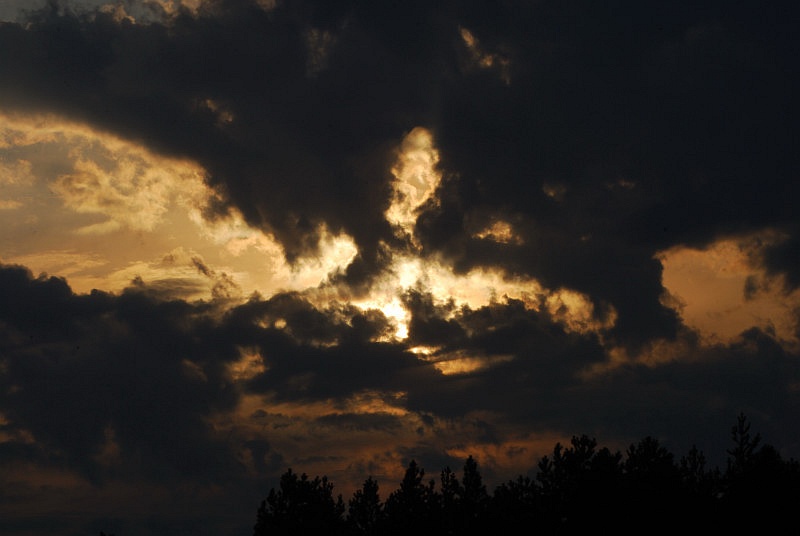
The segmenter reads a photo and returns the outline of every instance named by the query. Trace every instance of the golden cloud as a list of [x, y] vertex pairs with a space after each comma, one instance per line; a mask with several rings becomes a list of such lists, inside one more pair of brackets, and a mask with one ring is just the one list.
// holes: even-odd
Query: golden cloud
[[686, 325], [700, 333], [706, 343], [726, 343], [736, 339], [741, 332], [752, 327], [758, 327], [772, 333], [788, 347], [797, 344], [795, 311], [800, 307], [800, 291], [784, 292], [781, 276], [769, 276], [758, 261], [766, 248], [781, 241], [784, 237], [768, 228], [761, 232], [748, 235], [722, 238], [701, 249], [678, 246], [659, 253], [657, 257], [663, 267], [662, 281], [666, 292], [663, 303], [677, 311]]

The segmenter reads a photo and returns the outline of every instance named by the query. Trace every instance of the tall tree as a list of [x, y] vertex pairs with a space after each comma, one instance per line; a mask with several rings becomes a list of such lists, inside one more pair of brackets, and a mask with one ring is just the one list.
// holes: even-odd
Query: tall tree
[[440, 476], [441, 496], [440, 502], [441, 510], [441, 518], [442, 532], [447, 535], [453, 534], [457, 534], [461, 526], [461, 521], [463, 518], [461, 500], [463, 493], [463, 489], [456, 474], [448, 466], [442, 471]]
[[486, 533], [487, 516], [490, 499], [476, 460], [470, 455], [465, 462], [463, 469], [462, 484], [462, 492], [460, 500], [461, 520], [461, 529], [460, 534], [469, 533]]
[[680, 458], [679, 465], [679, 471], [684, 491], [690, 496], [695, 503], [699, 505], [711, 502], [714, 498], [719, 490], [721, 478], [721, 474], [717, 468], [711, 469], [706, 467], [706, 459], [703, 452], [693, 445], [689, 452]]
[[490, 522], [495, 529], [497, 534], [515, 530], [517, 526], [533, 526], [542, 510], [540, 489], [531, 477], [519, 475], [517, 479], [501, 484], [495, 489], [491, 502]]
[[657, 439], [647, 436], [627, 449], [624, 465], [625, 475], [625, 500], [631, 509], [637, 512], [640, 519], [649, 519], [661, 527], [674, 527], [692, 520], [686, 519], [686, 501], [682, 494], [680, 472], [674, 460], [674, 455], [661, 445]]
[[387, 533], [396, 534], [408, 534], [428, 529], [435, 523], [434, 512], [438, 509], [437, 498], [435, 491], [435, 480], [430, 480], [426, 485], [423, 481], [425, 474], [425, 470], [418, 466], [415, 460], [411, 460], [406, 470], [400, 487], [389, 495], [384, 508], [386, 515], [384, 519]]
[[572, 437], [571, 446], [566, 448], [557, 442], [551, 457], [546, 456], [541, 459], [538, 465], [537, 481], [540, 487], [543, 521], [549, 530], [580, 530], [612, 515], [611, 506], [618, 497], [621, 474], [620, 453], [612, 453], [606, 448], [598, 450], [596, 440], [585, 435]]
[[466, 517], [474, 521], [483, 515], [488, 505], [489, 497], [476, 461], [472, 456], [469, 456], [465, 462], [463, 470], [462, 484], [463, 488], [462, 502]]
[[371, 536], [378, 534], [380, 521], [382, 514], [382, 505], [379, 494], [379, 487], [377, 481], [369, 477], [363, 484], [362, 488], [356, 491], [349, 502], [348, 515], [347, 523], [351, 533], [358, 535]]
[[571, 441], [571, 447], [566, 448], [560, 443], [556, 443], [551, 456], [545, 456], [538, 462], [538, 472], [536, 478], [541, 489], [543, 512], [548, 523], [559, 523], [561, 519], [571, 523], [573, 512], [584, 509], [582, 498], [584, 494], [583, 484], [590, 470], [591, 460], [594, 457], [597, 441], [584, 435], [579, 437], [575, 435]]
[[278, 535], [297, 536], [308, 534], [334, 535], [342, 532], [344, 505], [341, 495], [334, 499], [333, 494], [333, 485], [325, 476], [311, 479], [304, 473], [300, 477], [289, 468], [281, 477], [278, 491], [272, 487], [267, 497], [261, 504], [257, 513], [257, 521], [254, 527], [254, 536]]
[[761, 445], [761, 434], [750, 435], [751, 426], [744, 414], [740, 414], [735, 425], [731, 428], [732, 448], [727, 450], [728, 456], [727, 470], [724, 477], [725, 484], [722, 504], [728, 526], [732, 528], [745, 525], [757, 525], [761, 532], [782, 532], [781, 527], [795, 522], [794, 513], [800, 500], [800, 465], [794, 460], [785, 461], [776, 448], [768, 444]]
[[757, 448], [761, 440], [760, 434], [755, 434], [755, 436], [751, 436], [750, 431], [751, 425], [743, 412], [737, 416], [737, 423], [731, 429], [731, 437], [734, 444], [734, 447], [726, 451], [728, 455], [727, 468], [728, 475], [736, 475], [746, 472], [752, 461]]

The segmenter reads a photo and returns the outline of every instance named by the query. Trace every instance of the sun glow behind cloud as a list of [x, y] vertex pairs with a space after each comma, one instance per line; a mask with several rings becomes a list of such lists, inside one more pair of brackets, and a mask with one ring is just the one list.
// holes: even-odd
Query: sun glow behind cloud
[[522, 245], [524, 241], [514, 232], [514, 228], [509, 222], [501, 220], [496, 220], [479, 232], [474, 235], [477, 238], [491, 240], [500, 243], [507, 244]]
[[508, 362], [514, 359], [514, 355], [506, 354], [490, 355], [486, 356], [482, 355], [472, 355], [466, 352], [462, 351], [447, 352], [441, 353], [434, 349], [424, 349], [416, 353], [424, 360], [430, 361], [437, 370], [446, 375], [467, 374], [479, 371], [499, 364]]
[[[223, 201], [219, 193], [205, 183], [205, 171], [193, 162], [159, 156], [134, 143], [52, 116], [4, 116], [0, 145], [3, 166], [0, 178], [12, 194], [3, 213], [11, 224], [3, 241], [10, 243], [2, 262], [23, 264], [34, 271], [64, 276], [77, 293], [96, 289], [115, 292], [133, 284], [149, 286], [169, 296], [191, 299], [225, 299], [236, 305], [255, 292], [265, 297], [287, 290], [302, 292], [313, 305], [323, 310], [344, 301], [364, 310], [379, 309], [395, 327], [389, 340], [402, 341], [408, 338], [411, 313], [403, 298], [411, 291], [428, 293], [436, 306], [449, 311], [448, 320], [456, 317], [463, 308], [472, 310], [509, 300], [521, 301], [527, 309], [547, 312], [567, 330], [581, 333], [606, 330], [615, 324], [613, 312], [600, 320], [589, 297], [570, 289], [545, 289], [535, 278], [513, 277], [496, 268], [476, 268], [462, 275], [441, 259], [420, 256], [413, 232], [418, 213], [427, 203], [437, 204], [436, 194], [441, 178], [433, 136], [426, 128], [414, 128], [400, 143], [394, 168], [394, 194], [385, 218], [412, 241], [411, 251], [385, 250], [391, 261], [365, 294], [355, 296], [339, 283], [331, 283], [330, 277], [344, 270], [359, 253], [354, 240], [345, 234], [333, 234], [322, 224], [317, 233], [320, 238], [318, 254], [288, 265], [279, 244], [268, 233], [250, 226], [236, 209], [210, 219], [205, 216], [207, 205]], [[435, 356], [436, 367], [446, 374], [465, 373], [506, 361], [511, 357], [451, 354]], [[516, 239], [511, 225], [498, 219], [485, 232], [485, 238], [512, 245]], [[27, 243], [17, 240], [21, 220], [37, 227]], [[233, 377], [244, 378], [255, 362], [251, 356], [243, 359]]]
[[413, 226], [417, 218], [417, 212], [424, 203], [432, 198], [441, 180], [441, 174], [438, 170], [439, 155], [433, 144], [433, 136], [426, 128], [418, 127], [407, 134], [400, 145], [397, 161], [391, 171], [395, 177], [393, 184], [394, 194], [391, 205], [386, 212], [386, 219], [405, 233], [413, 236]]
[[[389, 267], [371, 288], [368, 297], [352, 298], [352, 303], [364, 309], [379, 309], [396, 324], [395, 339], [404, 341], [409, 335], [410, 312], [403, 303], [403, 297], [407, 292], [416, 290], [430, 294], [435, 305], [449, 307], [451, 319], [463, 308], [476, 309], [498, 302], [520, 300], [526, 308], [537, 311], [545, 310], [568, 330], [583, 333], [590, 331], [602, 331], [614, 326], [616, 316], [612, 309], [602, 320], [595, 313], [594, 305], [588, 297], [576, 291], [567, 289], [548, 290], [533, 278], [514, 277], [497, 268], [476, 268], [464, 274], [457, 274], [451, 265], [434, 257], [420, 257], [414, 234], [414, 227], [419, 212], [426, 203], [437, 203], [436, 192], [442, 177], [438, 165], [439, 159], [432, 134], [426, 128], [416, 127], [406, 136], [399, 147], [397, 160], [392, 170], [395, 177], [392, 203], [386, 212], [387, 221], [397, 226], [398, 231], [410, 237], [413, 248], [411, 252], [390, 251], [392, 261]], [[450, 355], [437, 366], [443, 373], [456, 373], [473, 371], [492, 363], [507, 360], [508, 356], [483, 357]], [[520, 244], [510, 224], [501, 220], [497, 220], [478, 236], [502, 243]]]

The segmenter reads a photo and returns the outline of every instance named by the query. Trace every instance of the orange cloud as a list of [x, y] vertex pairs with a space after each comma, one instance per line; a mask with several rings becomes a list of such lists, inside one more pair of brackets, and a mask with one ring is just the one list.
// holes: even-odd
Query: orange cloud
[[730, 342], [746, 329], [757, 327], [772, 333], [787, 345], [797, 345], [795, 312], [800, 305], [800, 291], [785, 293], [779, 277], [770, 277], [757, 261], [764, 249], [780, 240], [780, 236], [769, 230], [751, 235], [719, 239], [704, 249], [677, 247], [662, 252], [657, 256], [663, 266], [663, 284], [666, 291], [664, 303], [677, 311], [686, 325], [698, 331], [707, 343]]

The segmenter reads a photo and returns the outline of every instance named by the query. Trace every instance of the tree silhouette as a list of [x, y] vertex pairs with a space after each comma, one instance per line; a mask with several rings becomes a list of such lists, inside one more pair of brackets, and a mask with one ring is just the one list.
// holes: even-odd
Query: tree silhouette
[[685, 511], [678, 502], [681, 497], [681, 479], [680, 472], [674, 461], [674, 456], [653, 437], [647, 436], [638, 443], [629, 446], [624, 464], [626, 491], [626, 498], [630, 506], [635, 509], [640, 519], [646, 519], [649, 524], [656, 522], [660, 527], [671, 526], [683, 521]]
[[311, 481], [304, 472], [300, 477], [289, 468], [281, 477], [279, 490], [271, 489], [268, 496], [261, 504], [257, 513], [257, 520], [254, 530], [254, 536], [278, 535], [299, 536], [312, 533], [329, 535], [341, 533], [343, 524], [342, 516], [345, 508], [341, 496], [336, 499], [332, 498], [333, 484], [328, 481], [327, 477], [316, 477]]
[[521, 476], [496, 487], [492, 496], [488, 493], [474, 457], [467, 457], [460, 480], [448, 466], [440, 472], [440, 491], [436, 492], [434, 480], [425, 481], [425, 471], [413, 460], [408, 464], [399, 487], [381, 504], [377, 481], [369, 477], [350, 499], [347, 520], [343, 519], [344, 507], [341, 497], [333, 499], [333, 485], [324, 477], [311, 479], [288, 470], [258, 509], [254, 535], [345, 534], [363, 536], [420, 535], [424, 534], [455, 535], [518, 533], [520, 527], [545, 534], [573, 534], [586, 531], [631, 534], [651, 530], [683, 530], [688, 527], [701, 531], [726, 532], [745, 529], [785, 533], [784, 526], [795, 521], [793, 515], [800, 498], [800, 464], [794, 460], [785, 461], [775, 447], [761, 444], [760, 434], [750, 434], [750, 424], [741, 413], [731, 431], [732, 442], [725, 472], [707, 468], [705, 455], [694, 446], [676, 465], [674, 456], [651, 435], [629, 446], [623, 454], [599, 447], [595, 438], [574, 435], [568, 447], [556, 443], [552, 453], [540, 459], [535, 477]]
[[681, 490], [685, 497], [685, 517], [697, 520], [705, 519], [707, 525], [718, 525], [720, 515], [717, 506], [717, 499], [721, 490], [721, 474], [719, 469], [706, 469], [706, 457], [694, 444], [689, 452], [681, 457], [678, 468], [681, 482]]
[[464, 465], [461, 483], [448, 466], [441, 472], [441, 492], [439, 496], [441, 532], [445, 534], [462, 534], [474, 532], [482, 532], [490, 502], [490, 498], [482, 479], [477, 463], [473, 457], [469, 456]]
[[622, 470], [620, 465], [621, 455], [605, 448], [598, 450], [596, 440], [585, 435], [572, 437], [571, 447], [565, 448], [558, 442], [555, 446], [551, 457], [545, 456], [540, 460], [536, 479], [541, 488], [542, 522], [551, 530], [574, 530], [596, 526], [600, 521], [605, 522], [614, 506], [612, 500], [618, 500]]
[[482, 512], [485, 508], [489, 499], [488, 494], [478, 467], [477, 461], [470, 455], [464, 464], [462, 481], [463, 489], [463, 502], [467, 510], [474, 512]]
[[380, 525], [382, 514], [382, 504], [380, 500], [378, 483], [370, 476], [364, 483], [361, 489], [356, 491], [349, 502], [347, 523], [350, 533], [357, 535], [362, 535], [371, 536], [379, 534]]
[[626, 479], [639, 503], [653, 511], [659, 510], [660, 505], [670, 497], [676, 495], [680, 486], [680, 472], [674, 461], [674, 456], [653, 437], [647, 436], [638, 443], [630, 445], [624, 465]]
[[706, 470], [706, 459], [703, 453], [694, 444], [689, 452], [680, 458], [679, 469], [681, 479], [684, 484], [684, 488], [698, 494], [705, 494], [710, 491], [710, 485], [714, 478], [714, 473]]
[[477, 531], [483, 531], [482, 523], [486, 516], [485, 514], [490, 503], [490, 498], [488, 494], [478, 467], [477, 461], [470, 455], [465, 462], [463, 470], [462, 485], [463, 490], [461, 495], [462, 529], [471, 529]]
[[734, 443], [734, 447], [726, 451], [729, 456], [727, 466], [727, 471], [729, 475], [733, 475], [745, 473], [748, 469], [754, 457], [755, 450], [761, 440], [760, 433], [751, 438], [750, 433], [751, 425], [744, 414], [740, 413], [737, 418], [737, 423], [731, 429], [731, 436]]
[[423, 483], [425, 471], [417, 465], [416, 460], [411, 460], [406, 470], [399, 488], [389, 495], [384, 508], [386, 515], [384, 519], [387, 533], [394, 534], [408, 534], [425, 530], [434, 522], [434, 513], [438, 505], [437, 496], [434, 490], [435, 482], [431, 479], [428, 484]]
[[543, 509], [541, 502], [541, 493], [534, 480], [529, 477], [520, 475], [516, 480], [511, 480], [498, 486], [495, 490], [491, 501], [490, 520], [491, 525], [495, 528], [497, 533], [503, 533], [514, 530], [517, 526], [533, 526]]
[[455, 473], [447, 466], [441, 473], [440, 479], [441, 491], [441, 516], [442, 532], [445, 534], [457, 534], [461, 526], [462, 513], [461, 498], [463, 495], [463, 489]]
[[732, 448], [728, 450], [727, 470], [724, 476], [723, 509], [729, 527], [756, 526], [762, 531], [769, 530], [780, 530], [785, 523], [797, 521], [793, 518], [795, 509], [800, 502], [800, 467], [795, 460], [784, 461], [776, 448], [766, 443], [758, 448], [761, 441], [760, 434], [750, 435], [751, 426], [744, 414], [740, 414], [735, 425], [731, 429]]

